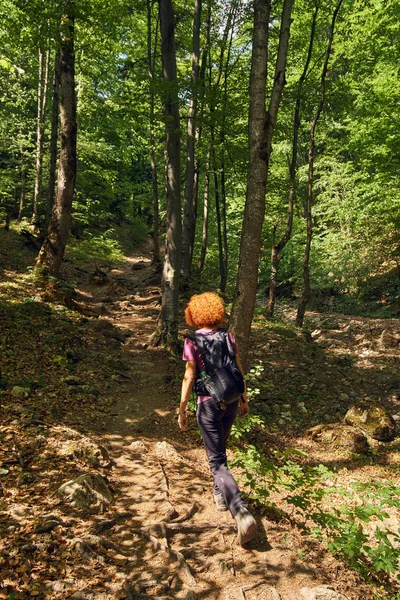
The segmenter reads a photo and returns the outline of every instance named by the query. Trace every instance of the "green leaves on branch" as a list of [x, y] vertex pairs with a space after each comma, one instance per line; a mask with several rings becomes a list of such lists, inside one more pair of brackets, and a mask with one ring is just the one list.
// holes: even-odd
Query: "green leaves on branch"
[[335, 474], [323, 465], [312, 467], [304, 466], [293, 460], [291, 456], [305, 453], [289, 448], [283, 453], [276, 453], [273, 460], [265, 457], [264, 453], [251, 444], [244, 450], [235, 450], [234, 466], [243, 469], [243, 480], [252, 498], [265, 506], [272, 504], [276, 510], [281, 510], [271, 500], [271, 493], [278, 493], [288, 508], [286, 514], [313, 537], [324, 542], [333, 553], [343, 558], [366, 578], [382, 571], [393, 574], [398, 572], [398, 562], [400, 558], [400, 530], [392, 531], [383, 526], [379, 527], [376, 523], [389, 519], [388, 508], [400, 509], [400, 489], [389, 481], [361, 483], [353, 483], [346, 487], [333, 484]]

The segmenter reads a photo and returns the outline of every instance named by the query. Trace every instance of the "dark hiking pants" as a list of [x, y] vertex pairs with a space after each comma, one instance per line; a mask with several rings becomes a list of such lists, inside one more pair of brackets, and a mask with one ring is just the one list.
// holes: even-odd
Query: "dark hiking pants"
[[227, 405], [225, 410], [221, 409], [219, 403], [212, 399], [197, 405], [196, 417], [201, 432], [214, 482], [213, 494], [222, 494], [233, 517], [236, 515], [241, 506], [243, 506], [243, 500], [237, 484], [227, 466], [226, 445], [230, 432], [238, 410], [238, 402]]

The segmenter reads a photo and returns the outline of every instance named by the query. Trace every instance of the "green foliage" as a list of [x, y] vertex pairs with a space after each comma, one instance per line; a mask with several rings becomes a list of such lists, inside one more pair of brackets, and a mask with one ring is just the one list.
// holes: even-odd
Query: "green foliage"
[[350, 488], [323, 484], [327, 480], [336, 476], [323, 465], [312, 467], [303, 466], [289, 457], [293, 455], [304, 454], [289, 448], [283, 453], [275, 453], [274, 460], [266, 458], [263, 452], [251, 444], [244, 450], [236, 450], [234, 464], [243, 470], [243, 482], [252, 497], [263, 505], [269, 497], [272, 490], [284, 496], [284, 501], [295, 509], [292, 518], [297, 518], [299, 524], [315, 538], [324, 542], [331, 551], [345, 559], [367, 579], [372, 572], [377, 574], [381, 572], [394, 574], [398, 572], [398, 562], [400, 558], [400, 530], [396, 532], [377, 527], [372, 531], [366, 526], [374, 520], [382, 521], [389, 517], [385, 507], [400, 508], [400, 490], [390, 481], [374, 482], [362, 484], [352, 484]]
[[130, 226], [129, 232], [129, 236], [132, 246], [136, 246], [146, 241], [149, 233], [148, 228], [145, 222], [140, 218], [135, 218]]
[[76, 261], [92, 261], [110, 263], [115, 263], [121, 261], [123, 257], [119, 244], [116, 238], [115, 230], [109, 229], [103, 233], [96, 234], [87, 233], [87, 238], [81, 241], [71, 238], [67, 248], [67, 256]]
[[248, 434], [255, 425], [257, 425], [264, 429], [265, 425], [263, 419], [257, 415], [249, 414], [245, 419], [237, 418], [232, 428], [230, 438], [234, 441], [246, 438], [246, 434]]

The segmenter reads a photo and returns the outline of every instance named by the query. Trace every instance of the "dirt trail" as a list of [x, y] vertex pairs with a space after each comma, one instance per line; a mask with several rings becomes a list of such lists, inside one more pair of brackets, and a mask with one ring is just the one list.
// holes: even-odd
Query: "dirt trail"
[[[121, 522], [105, 535], [119, 549], [113, 561], [114, 577], [120, 584], [124, 581], [123, 590], [117, 597], [138, 598], [201, 598], [209, 600], [261, 600], [265, 599], [298, 600], [300, 587], [332, 582], [323, 573], [323, 556], [318, 564], [311, 564], [297, 548], [296, 533], [289, 530], [287, 524], [273, 523], [255, 512], [260, 530], [258, 538], [246, 549], [239, 547], [230, 513], [217, 512], [211, 498], [211, 479], [202, 445], [193, 428], [186, 434], [179, 431], [175, 417], [179, 388], [176, 375], [181, 376], [184, 366], [164, 351], [147, 346], [147, 340], [154, 330], [158, 313], [159, 289], [151, 284], [150, 255], [145, 252], [131, 256], [123, 266], [108, 273], [110, 286], [122, 285], [117, 291], [118, 299], [104, 297], [104, 289], [93, 286], [82, 290], [94, 300], [101, 300], [109, 312], [104, 318], [130, 331], [128, 364], [131, 376], [119, 384], [114, 419], [101, 434], [115, 464], [110, 476], [119, 494], [108, 518], [119, 517]], [[113, 598], [116, 584], [110, 584], [109, 594], [92, 596], [96, 598]], [[127, 288], [130, 282], [140, 288], [132, 295]]]
[[[19, 236], [0, 235], [0, 253], [14, 243], [13, 261], [6, 264], [0, 285], [1, 303], [0, 341], [6, 343], [0, 355], [0, 600], [67, 600], [179, 599], [228, 600], [299, 600], [301, 588], [326, 583], [350, 600], [376, 600], [375, 590], [345, 564], [304, 533], [284, 511], [289, 509], [279, 492], [271, 492], [271, 500], [279, 509], [251, 506], [259, 526], [259, 537], [245, 550], [238, 545], [231, 515], [217, 511], [211, 496], [212, 478], [192, 415], [188, 433], [177, 428], [176, 411], [184, 365], [180, 359], [148, 344], [160, 312], [160, 274], [151, 264], [151, 255], [146, 244], [112, 271], [67, 261], [63, 264], [63, 278], [73, 283], [79, 294], [70, 299], [74, 311], [39, 287], [25, 271], [34, 259], [34, 251], [27, 251]], [[294, 318], [289, 309], [282, 315], [285, 324], [255, 319], [252, 346], [252, 410], [262, 416], [267, 429], [252, 428], [246, 440], [264, 448], [267, 458], [289, 447], [305, 450], [302, 466], [323, 464], [337, 473], [338, 484], [389, 480], [399, 486], [400, 438], [376, 446], [368, 456], [355, 456], [351, 450], [303, 435], [309, 427], [322, 423], [339, 423], [354, 400], [366, 398], [379, 402], [400, 419], [400, 324], [398, 319], [386, 320], [331, 314], [307, 313], [307, 335], [290, 325]], [[113, 501], [102, 511], [102, 501], [78, 508], [60, 496], [60, 486], [82, 476], [103, 478], [111, 489]], [[393, 531], [398, 529], [398, 515], [391, 512]]]

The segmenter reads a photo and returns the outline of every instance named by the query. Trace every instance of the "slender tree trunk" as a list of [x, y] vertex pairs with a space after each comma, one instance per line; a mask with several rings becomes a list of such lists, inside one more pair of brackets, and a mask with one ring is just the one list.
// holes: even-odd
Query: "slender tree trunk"
[[204, 267], [207, 249], [208, 233], [209, 209], [209, 199], [210, 177], [210, 164], [211, 146], [208, 151], [205, 168], [205, 183], [204, 187], [203, 210], [203, 221], [202, 238], [200, 258], [198, 264], [198, 268], [201, 273]]
[[226, 279], [226, 273], [224, 272], [225, 264], [222, 230], [221, 213], [220, 191], [219, 187], [218, 168], [215, 149], [215, 139], [214, 128], [212, 128], [211, 136], [212, 152], [212, 159], [214, 179], [215, 204], [216, 208], [217, 234], [218, 239], [219, 259], [220, 283], [220, 290], [224, 291], [221, 286]]
[[60, 76], [60, 52], [57, 50], [54, 63], [53, 86], [52, 109], [51, 129], [50, 150], [49, 183], [47, 201], [47, 222], [50, 219], [55, 196], [56, 172], [57, 163], [59, 114], [59, 98]]
[[[159, 243], [160, 235], [159, 204], [158, 177], [155, 146], [155, 136], [154, 132], [155, 124], [155, 105], [154, 88], [153, 84], [156, 50], [152, 51], [151, 7], [151, 0], [147, 0], [147, 41], [148, 63], [148, 73], [150, 80], [150, 133], [149, 137], [150, 153], [150, 161], [152, 176], [153, 204], [153, 253], [152, 264], [160, 264], [160, 247]], [[158, 20], [157, 23], [155, 39], [157, 40], [158, 26]]]
[[200, 34], [201, 22], [202, 0], [195, 0], [194, 11], [193, 39], [191, 83], [192, 89], [189, 110], [188, 121], [186, 163], [186, 180], [184, 198], [184, 215], [182, 235], [182, 254], [181, 275], [186, 279], [190, 278], [193, 249], [194, 232], [195, 228], [197, 206], [195, 188], [195, 156], [196, 126], [198, 91], [200, 72]]
[[[199, 147], [199, 143], [202, 133], [202, 127], [204, 111], [205, 77], [208, 56], [210, 45], [211, 17], [211, 0], [208, 0], [206, 28], [206, 38], [205, 47], [203, 48], [199, 79], [199, 91], [198, 102], [199, 108], [196, 128], [195, 141], [195, 148]], [[201, 164], [199, 153], [195, 153], [195, 163], [193, 189], [193, 202], [194, 224], [193, 229], [192, 227], [190, 246], [192, 253], [190, 260], [191, 265], [193, 261], [193, 257], [198, 209], [198, 192]]]
[[226, 202], [225, 168], [224, 158], [222, 158], [221, 163], [221, 200], [220, 204], [221, 216], [221, 225], [222, 247], [223, 264], [221, 272], [220, 287], [221, 292], [225, 292], [227, 283], [228, 275], [228, 246], [227, 225]]
[[225, 141], [226, 115], [228, 92], [227, 88], [228, 76], [234, 27], [232, 26], [224, 72], [223, 100], [222, 107], [222, 119], [220, 133], [220, 154], [221, 158], [220, 167], [220, 174], [221, 190], [219, 206], [220, 206], [220, 228], [221, 232], [220, 251], [220, 288], [221, 292], [225, 292], [227, 283], [228, 271], [228, 247], [227, 226], [226, 203], [225, 163]]
[[42, 183], [43, 149], [43, 145], [46, 105], [47, 105], [47, 97], [49, 73], [49, 49], [44, 56], [43, 49], [39, 47], [38, 89], [37, 110], [37, 128], [36, 151], [36, 169], [33, 205], [33, 212], [31, 222], [32, 226], [37, 226], [38, 222], [38, 210], [41, 193]]
[[238, 341], [243, 365], [247, 368], [250, 332], [254, 311], [257, 287], [262, 229], [265, 211], [265, 198], [269, 159], [272, 148], [272, 139], [285, 80], [286, 59], [290, 32], [292, 0], [284, 0], [278, 50], [273, 87], [271, 93], [268, 112], [265, 111], [267, 50], [270, 7], [270, 0], [255, 0], [252, 61], [250, 80], [249, 137], [249, 165], [246, 198], [240, 251], [238, 277], [230, 323]]
[[26, 167], [25, 162], [24, 147], [22, 139], [22, 132], [20, 129], [20, 138], [21, 138], [19, 151], [20, 155], [20, 187], [19, 202], [18, 221], [21, 221], [24, 207], [25, 205], [26, 181]]
[[178, 312], [182, 225], [181, 219], [180, 176], [180, 126], [178, 96], [176, 73], [176, 61], [174, 27], [174, 14], [171, 0], [159, 0], [163, 73], [165, 81], [164, 111], [166, 126], [166, 139], [167, 153], [166, 176], [167, 223], [166, 240], [166, 246], [162, 282], [161, 339], [161, 343], [175, 351], [178, 341]]
[[274, 241], [271, 253], [271, 267], [268, 304], [266, 311], [266, 317], [269, 318], [273, 317], [276, 298], [277, 280], [282, 251], [290, 240], [292, 232], [294, 208], [296, 197], [296, 183], [297, 157], [298, 134], [300, 123], [300, 117], [301, 97], [303, 85], [306, 78], [311, 58], [316, 26], [316, 21], [319, 9], [317, 4], [313, 18], [309, 46], [305, 65], [297, 87], [295, 109], [293, 121], [293, 130], [292, 153], [289, 169], [290, 182], [289, 195], [287, 225], [284, 233], [278, 243], [275, 243], [275, 231], [274, 234]]
[[[216, 117], [217, 95], [224, 69], [224, 56], [228, 45], [228, 63], [232, 38], [232, 30], [237, 8], [236, 2], [233, 2], [230, 8], [225, 27], [221, 46], [219, 64], [210, 104], [211, 155], [214, 177], [215, 203], [216, 207], [217, 228], [219, 255], [220, 287], [221, 291], [225, 291], [227, 276], [227, 254], [225, 254], [225, 246], [223, 242], [222, 220], [221, 216], [223, 212], [221, 209], [219, 176], [219, 165], [217, 164], [216, 153], [215, 131], [216, 127]], [[212, 64], [210, 60], [209, 70], [210, 68], [210, 83], [212, 80]], [[231, 32], [229, 45], [228, 39]]]
[[296, 318], [296, 324], [299, 328], [303, 326], [305, 311], [310, 298], [310, 272], [309, 265], [311, 249], [312, 235], [312, 210], [313, 188], [314, 166], [315, 132], [318, 121], [323, 109], [325, 98], [325, 83], [329, 59], [331, 54], [334, 32], [335, 22], [343, 0], [339, 0], [333, 14], [327, 48], [321, 77], [320, 98], [319, 103], [310, 128], [310, 138], [308, 156], [308, 175], [307, 194], [305, 207], [306, 225], [306, 242], [303, 260], [303, 268], [304, 290], [299, 302]]
[[64, 0], [63, 7], [63, 15], [61, 21], [60, 91], [61, 98], [60, 105], [60, 154], [56, 198], [53, 206], [52, 215], [47, 235], [38, 256], [35, 268], [49, 275], [57, 277], [64, 254], [71, 223], [72, 202], [74, 193], [76, 176], [76, 144], [77, 128], [76, 115], [74, 33], [74, 0]]

